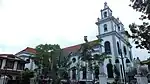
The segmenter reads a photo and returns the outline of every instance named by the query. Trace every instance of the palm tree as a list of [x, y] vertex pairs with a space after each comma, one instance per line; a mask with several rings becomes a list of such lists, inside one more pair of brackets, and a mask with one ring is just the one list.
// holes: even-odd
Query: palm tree
[[80, 59], [86, 63], [86, 67], [87, 71], [86, 69], [87, 73], [88, 71], [92, 71], [92, 74], [94, 74], [93, 69], [94, 71], [93, 65], [92, 67], [93, 64], [92, 63], [93, 61], [97, 61], [99, 64], [100, 69], [99, 67], [100, 71], [99, 69], [100, 73], [100, 74], [104, 74], [104, 72], [102, 70], [103, 63], [105, 59], [111, 58], [111, 57], [104, 53], [103, 53], [92, 55], [93, 50], [94, 51], [93, 47], [97, 45], [102, 46], [101, 44], [100, 44], [102, 40], [97, 40], [90, 42], [88, 42], [87, 37], [88, 36], [84, 36], [84, 40], [85, 42], [86, 43], [82, 44], [81, 48], [80, 52], [81, 50], [81, 56], [78, 58]]

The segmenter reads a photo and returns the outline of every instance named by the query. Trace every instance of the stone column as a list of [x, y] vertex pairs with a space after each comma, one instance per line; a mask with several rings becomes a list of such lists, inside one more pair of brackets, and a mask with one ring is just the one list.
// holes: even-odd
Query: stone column
[[4, 68], [6, 64], [6, 59], [3, 59], [1, 69], [5, 69]]
[[70, 79], [72, 79], [72, 70], [70, 70]]
[[14, 66], [13, 70], [17, 70], [17, 61], [14, 62]]
[[83, 71], [80, 71], [80, 80], [82, 80], [83, 76]]
[[99, 73], [100, 71], [99, 78], [99, 84], [107, 84], [107, 78], [105, 73], [104, 72], [103, 62], [100, 62]]

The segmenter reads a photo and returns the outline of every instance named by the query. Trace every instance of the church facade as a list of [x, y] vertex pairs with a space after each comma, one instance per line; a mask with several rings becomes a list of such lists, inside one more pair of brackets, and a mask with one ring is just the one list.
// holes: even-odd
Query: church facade
[[[104, 52], [110, 56], [111, 56], [111, 58], [104, 61], [104, 66], [103, 66], [105, 74], [107, 75], [108, 81], [108, 82], [112, 80], [118, 75], [119, 78], [123, 81], [126, 72], [128, 67], [132, 66], [132, 64], [131, 64], [133, 59], [132, 52], [132, 47], [129, 42], [128, 38], [125, 33], [125, 29], [123, 23], [118, 19], [120, 18], [116, 18], [112, 15], [112, 11], [107, 4], [108, 3], [104, 3], [104, 8], [100, 11], [101, 13], [101, 18], [98, 18], [96, 23], [95, 23], [98, 27], [98, 33], [97, 37], [103, 40], [101, 43], [103, 46], [104, 47], [95, 46], [94, 49], [96, 52], [91, 53], [94, 54], [98, 53], [99, 54]], [[79, 58], [78, 60], [79, 54], [75, 53], [81, 48], [81, 44], [77, 45], [65, 48], [63, 50], [68, 52], [72, 52], [72, 54], [70, 60], [72, 63], [70, 67], [72, 69], [69, 71], [70, 79], [76, 81], [89, 81], [98, 80], [99, 70], [95, 70], [93, 74], [89, 71], [83, 69], [81, 70], [77, 68], [80, 68], [80, 65], [86, 66], [84, 62], [83, 64]]]

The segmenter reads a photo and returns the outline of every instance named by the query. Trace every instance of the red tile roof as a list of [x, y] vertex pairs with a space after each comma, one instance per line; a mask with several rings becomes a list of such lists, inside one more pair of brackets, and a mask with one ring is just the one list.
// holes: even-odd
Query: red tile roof
[[77, 52], [81, 47], [81, 44], [77, 45], [64, 48], [63, 49], [63, 55], [67, 56], [68, 55], [72, 52], [73, 53]]
[[28, 47], [27, 48], [22, 51], [24, 51], [29, 52], [35, 54], [36, 54], [36, 50], [32, 48]]
[[33, 53], [31, 54], [36, 54], [36, 50], [33, 48], [27, 47], [27, 48], [17, 53], [16, 54], [16, 55], [25, 51], [26, 52]]
[[[63, 49], [63, 53], [66, 57], [67, 56], [72, 52], [75, 53], [76, 52], [80, 49], [82, 44], [85, 44], [83, 43], [81, 44], [80, 44], [68, 47], [64, 48]], [[90, 41], [89, 43], [96, 44], [98, 44], [96, 43], [100, 41], [97, 40], [92, 40], [94, 41]]]

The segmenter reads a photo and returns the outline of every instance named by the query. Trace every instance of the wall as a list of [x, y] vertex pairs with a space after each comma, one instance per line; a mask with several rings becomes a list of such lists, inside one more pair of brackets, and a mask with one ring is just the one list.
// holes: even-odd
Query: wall
[[[29, 70], [33, 70], [37, 68], [37, 67], [32, 59], [30, 59], [30, 63], [25, 64], [25, 68], [28, 68]], [[22, 59], [26, 60], [29, 59], [30, 55], [31, 57], [32, 55], [24, 53], [20, 53], [22, 54], [16, 55]]]
[[[111, 25], [111, 21], [107, 21], [109, 22], [101, 23], [100, 26], [100, 31], [98, 31], [102, 34], [107, 33], [112, 31]], [[107, 24], [107, 31], [105, 33], [104, 30], [104, 24]]]

